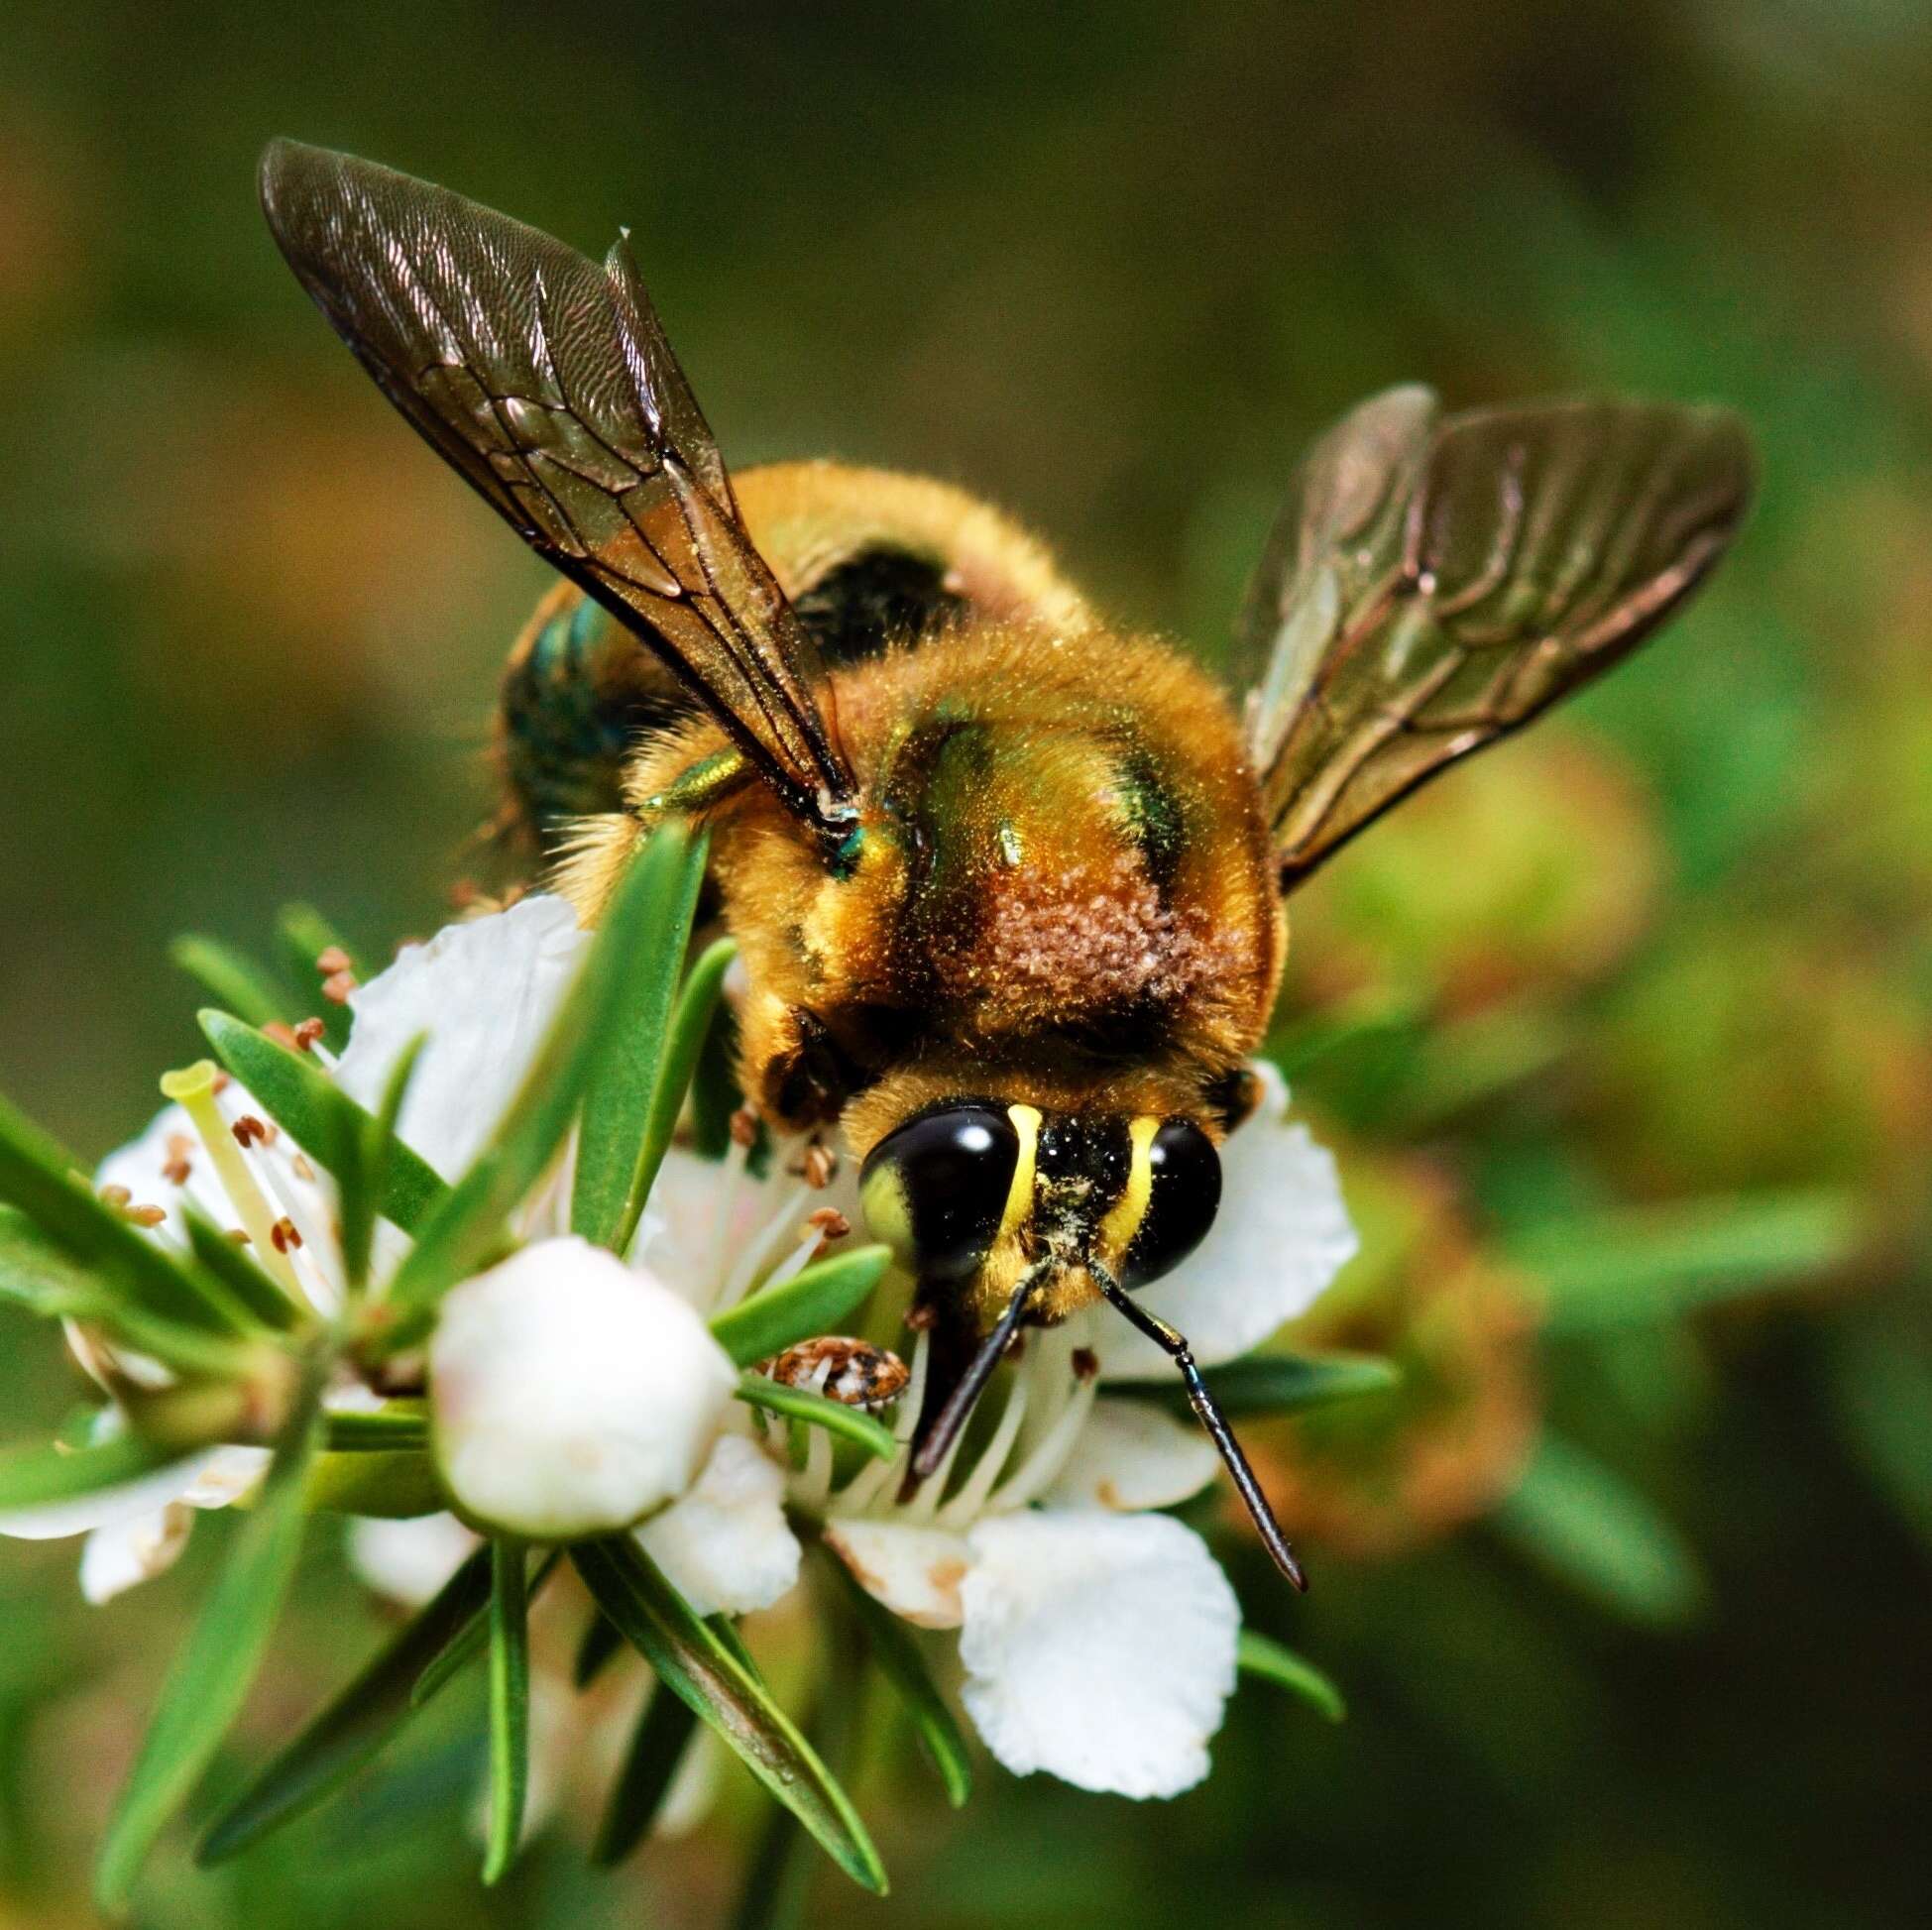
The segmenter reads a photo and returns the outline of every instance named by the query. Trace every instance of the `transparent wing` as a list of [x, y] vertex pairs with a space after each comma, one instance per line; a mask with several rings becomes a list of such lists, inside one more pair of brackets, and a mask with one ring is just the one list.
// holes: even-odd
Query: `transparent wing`
[[272, 233], [305, 288], [386, 395], [420, 432], [536, 550], [630, 628], [718, 718], [792, 811], [828, 831], [850, 816], [853, 785], [815, 649], [743, 528], [720, 454], [638, 278], [626, 241], [621, 239], [602, 268], [552, 238], [448, 191], [347, 155], [277, 141], [263, 157], [260, 191]]
[[1358, 407], [1317, 442], [1305, 460], [1264, 554], [1240, 626], [1238, 663], [1248, 682], [1247, 743], [1275, 833], [1284, 890], [1435, 772], [1524, 724], [1629, 652], [1683, 601], [1724, 550], [1747, 509], [1754, 475], [1750, 443], [1738, 419], [1720, 408], [1582, 398], [1443, 417], [1430, 391], [1394, 389]]

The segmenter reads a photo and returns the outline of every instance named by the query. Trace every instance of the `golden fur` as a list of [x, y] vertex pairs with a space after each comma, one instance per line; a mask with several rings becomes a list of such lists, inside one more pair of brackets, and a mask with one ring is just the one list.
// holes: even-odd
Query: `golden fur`
[[[743, 1088], [777, 1126], [794, 1130], [837, 1120], [854, 1158], [927, 1103], [966, 1094], [1065, 1111], [1197, 1119], [1217, 1131], [1207, 1094], [1259, 1045], [1279, 985], [1286, 936], [1269, 839], [1228, 701], [1200, 669], [1163, 642], [1106, 629], [1031, 537], [993, 511], [943, 485], [815, 463], [749, 471], [736, 483], [750, 533], [791, 595], [869, 543], [887, 541], [943, 557], [968, 617], [918, 643], [833, 670], [829, 706], [859, 784], [860, 840], [845, 876], [762, 784], [742, 781], [709, 809], [713, 873], [749, 986], [739, 1012]], [[625, 811], [580, 822], [555, 875], [558, 886], [593, 923], [653, 815], [645, 807], [700, 762], [731, 751], [724, 730], [701, 716], [641, 740], [625, 774]], [[858, 1070], [849, 1088], [820, 1092], [808, 1075], [816, 1053]]]

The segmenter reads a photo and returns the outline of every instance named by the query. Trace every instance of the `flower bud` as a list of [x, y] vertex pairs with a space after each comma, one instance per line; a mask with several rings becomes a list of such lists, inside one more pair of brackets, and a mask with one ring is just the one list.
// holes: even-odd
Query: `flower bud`
[[471, 1519], [534, 1540], [560, 1540], [622, 1530], [685, 1491], [701, 1468], [738, 1383], [735, 1368], [694, 1309], [648, 1274], [633, 1271], [609, 1252], [571, 1235], [537, 1242], [447, 1295], [430, 1348], [430, 1397], [435, 1450], [444, 1481], [459, 1508]]

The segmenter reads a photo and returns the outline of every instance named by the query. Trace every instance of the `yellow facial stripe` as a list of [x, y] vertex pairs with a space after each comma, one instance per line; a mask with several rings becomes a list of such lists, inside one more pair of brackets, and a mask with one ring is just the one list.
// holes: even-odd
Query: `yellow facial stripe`
[[1019, 1141], [1018, 1157], [994, 1244], [995, 1250], [1022, 1226], [1030, 1214], [1037, 1167], [1037, 1146], [1043, 1115], [1034, 1107], [1021, 1103], [1008, 1106], [1007, 1111]]
[[867, 1228], [872, 1237], [886, 1244], [903, 1265], [910, 1266], [914, 1263], [914, 1242], [912, 1214], [903, 1180], [896, 1167], [889, 1160], [880, 1163], [862, 1182], [860, 1198]]
[[1147, 1116], [1134, 1119], [1129, 1128], [1131, 1152], [1130, 1173], [1122, 1194], [1099, 1225], [1097, 1242], [1102, 1260], [1116, 1270], [1145, 1217], [1151, 1196], [1153, 1180], [1150, 1148], [1162, 1122], [1157, 1117]]

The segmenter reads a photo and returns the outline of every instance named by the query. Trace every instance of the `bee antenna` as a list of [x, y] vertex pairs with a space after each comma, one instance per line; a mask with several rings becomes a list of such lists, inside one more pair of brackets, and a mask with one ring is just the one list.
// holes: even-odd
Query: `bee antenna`
[[1286, 1579], [1300, 1591], [1307, 1592], [1307, 1578], [1257, 1481], [1248, 1460], [1204, 1381], [1186, 1338], [1176, 1328], [1136, 1304], [1106, 1267], [1089, 1260], [1088, 1269], [1107, 1301], [1140, 1332], [1164, 1350], [1178, 1365], [1190, 1404], [1215, 1445], [1267, 1550]]
[[991, 1332], [980, 1344], [966, 1371], [923, 1435], [914, 1452], [910, 1472], [914, 1481], [924, 1481], [936, 1472], [970, 1414], [998, 1362], [1008, 1348], [1031, 1300], [1038, 1276], [1031, 1272], [1021, 1280]]

